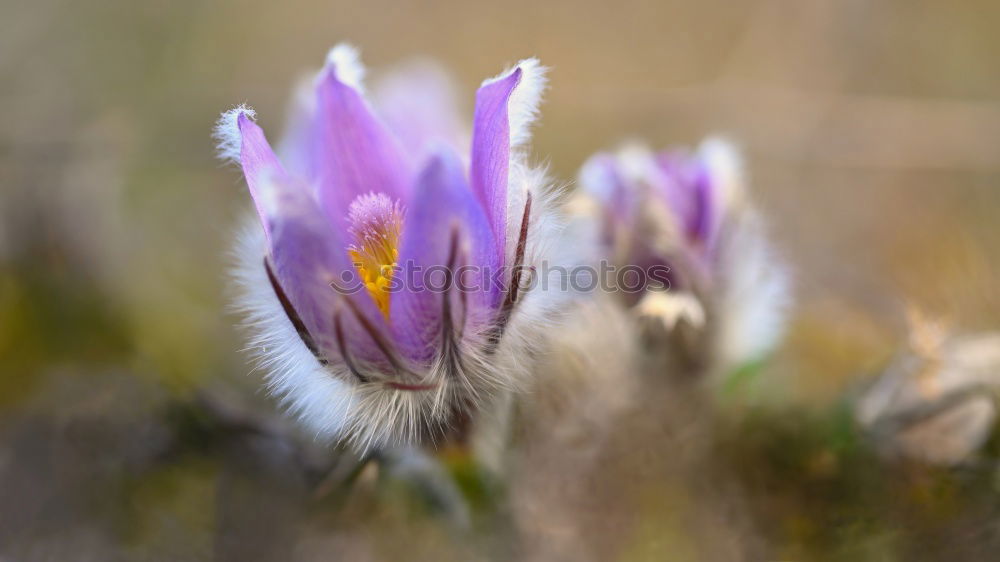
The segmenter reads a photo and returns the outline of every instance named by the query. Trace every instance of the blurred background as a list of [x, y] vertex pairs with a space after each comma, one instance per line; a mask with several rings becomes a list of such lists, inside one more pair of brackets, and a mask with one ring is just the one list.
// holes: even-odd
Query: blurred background
[[[1000, 476], [992, 440], [971, 462], [949, 468], [883, 460], [859, 440], [842, 410], [845, 397], [892, 361], [908, 342], [907, 308], [917, 308], [958, 334], [992, 331], [1000, 322], [1000, 3], [984, 0], [615, 2], [569, 1], [258, 2], [3, 0], [0, 55], [0, 560], [239, 560], [412, 559], [835, 560], [985, 559], [1000, 548]], [[797, 303], [784, 346], [722, 414], [706, 420], [700, 403], [664, 390], [604, 431], [597, 451], [524, 453], [524, 477], [513, 481], [509, 514], [478, 519], [471, 535], [442, 524], [418, 502], [387, 501], [385, 486], [339, 495], [316, 492], [334, 453], [304, 439], [288, 445], [285, 425], [245, 355], [225, 283], [232, 233], [250, 206], [240, 173], [217, 162], [210, 130], [220, 112], [243, 101], [256, 108], [261, 126], [277, 138], [294, 81], [321, 63], [328, 47], [345, 39], [357, 45], [373, 73], [418, 54], [436, 58], [454, 72], [468, 117], [476, 85], [514, 61], [534, 54], [553, 70], [532, 153], [568, 186], [588, 154], [635, 137], [659, 146], [696, 143], [706, 134], [723, 132], [745, 149], [754, 197], [769, 219], [772, 238], [794, 269]]]

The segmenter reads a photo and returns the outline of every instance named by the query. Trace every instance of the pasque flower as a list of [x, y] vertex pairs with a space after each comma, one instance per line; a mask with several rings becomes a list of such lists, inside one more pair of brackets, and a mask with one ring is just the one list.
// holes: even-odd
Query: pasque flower
[[639, 266], [649, 273], [656, 266], [670, 268], [668, 273], [644, 275], [641, 279], [651, 282], [646, 286], [619, 287], [627, 302], [642, 316], [656, 318], [672, 331], [681, 320], [713, 339], [709, 352], [729, 367], [758, 358], [772, 348], [782, 333], [789, 296], [788, 272], [768, 243], [761, 220], [748, 199], [739, 154], [730, 143], [717, 139], [707, 139], [694, 153], [681, 149], [656, 152], [637, 144], [627, 145], [615, 153], [599, 153], [591, 157], [580, 170], [582, 207], [597, 221], [602, 255], [617, 265]]
[[424, 65], [392, 76], [370, 97], [362, 84], [364, 71], [353, 48], [341, 44], [330, 52], [325, 66], [297, 97], [278, 157], [248, 107], [240, 106], [223, 114], [216, 129], [221, 155], [241, 164], [262, 228], [254, 227], [237, 245], [242, 304], [255, 337], [252, 344], [270, 373], [269, 385], [312, 430], [321, 436], [347, 439], [360, 448], [412, 441], [434, 436], [465, 419], [496, 391], [517, 385], [527, 351], [555, 304], [539, 291], [522, 290], [525, 279], [550, 247], [554, 226], [544, 174], [527, 166], [524, 148], [544, 85], [544, 69], [532, 58], [483, 83], [476, 95], [471, 140], [459, 124], [443, 75]]

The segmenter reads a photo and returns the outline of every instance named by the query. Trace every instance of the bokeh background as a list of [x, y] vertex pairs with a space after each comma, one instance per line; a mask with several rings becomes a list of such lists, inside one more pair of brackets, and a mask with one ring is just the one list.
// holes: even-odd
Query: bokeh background
[[[1000, 324], [1000, 3], [987, 0], [607, 2], [585, 1], [252, 2], [4, 0], [0, 5], [0, 451], [0, 560], [173, 560], [468, 559], [863, 560], [986, 559], [1000, 547], [1000, 480], [989, 449], [973, 466], [956, 469], [886, 464], [857, 442], [836, 412], [853, 387], [883, 368], [907, 341], [906, 308], [914, 305], [960, 333], [993, 330]], [[374, 72], [420, 54], [438, 59], [454, 72], [467, 116], [477, 82], [521, 58], [536, 55], [553, 70], [532, 152], [571, 188], [576, 169], [591, 152], [637, 137], [659, 146], [695, 143], [706, 134], [723, 132], [744, 148], [756, 201], [769, 218], [773, 239], [794, 268], [797, 302], [785, 343], [728, 414], [704, 420], [708, 405], [663, 389], [605, 432], [598, 452], [527, 455], [519, 496], [545, 498], [546, 509], [514, 507], [515, 517], [484, 517], [474, 533], [456, 532], [416, 502], [399, 502], [379, 484], [334, 498], [315, 491], [333, 453], [306, 440], [290, 446], [276, 405], [262, 394], [227, 305], [227, 247], [250, 203], [239, 173], [216, 162], [210, 131], [218, 113], [242, 101], [256, 108], [265, 131], [280, 132], [291, 85], [343, 39], [355, 43]]]

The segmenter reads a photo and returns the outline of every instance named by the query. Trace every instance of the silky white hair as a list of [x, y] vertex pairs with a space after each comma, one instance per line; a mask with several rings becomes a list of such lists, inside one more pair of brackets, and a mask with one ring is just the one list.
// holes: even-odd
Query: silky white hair
[[238, 119], [241, 114], [246, 114], [251, 120], [256, 118], [256, 111], [244, 103], [222, 113], [213, 130], [213, 138], [216, 142], [216, 150], [218, 158], [225, 162], [239, 164], [241, 156], [242, 138], [238, 125]]
[[539, 108], [545, 90], [547, 86], [547, 76], [548, 68], [542, 65], [537, 58], [532, 57], [523, 60], [494, 77], [483, 81], [482, 87], [507, 77], [518, 68], [522, 71], [520, 81], [508, 100], [508, 117], [512, 148], [522, 146], [531, 140], [531, 126], [537, 121]]

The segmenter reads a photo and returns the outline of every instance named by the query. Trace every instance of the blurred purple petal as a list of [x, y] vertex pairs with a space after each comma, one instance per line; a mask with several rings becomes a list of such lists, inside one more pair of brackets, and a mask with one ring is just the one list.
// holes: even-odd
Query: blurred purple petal
[[313, 80], [304, 80], [297, 87], [288, 111], [287, 123], [280, 142], [277, 146], [277, 151], [288, 172], [313, 184], [318, 172], [317, 151], [314, 146], [316, 123], [316, 88]]
[[660, 173], [659, 186], [669, 205], [673, 211], [684, 234], [690, 242], [695, 242], [706, 248], [710, 247], [715, 235], [716, 221], [716, 187], [706, 165], [695, 157], [689, 154], [675, 151], [668, 151], [656, 155], [656, 164]]
[[598, 153], [588, 159], [581, 170], [581, 185], [600, 205], [603, 211], [604, 231], [606, 237], [612, 237], [615, 228], [631, 225], [636, 213], [636, 196], [626, 184], [614, 155], [607, 153]]
[[469, 139], [456, 110], [458, 106], [452, 82], [444, 70], [430, 61], [416, 61], [402, 67], [386, 76], [378, 85], [374, 92], [375, 105], [381, 117], [410, 155], [423, 155], [436, 144], [446, 144], [464, 153], [468, 150]]
[[717, 195], [717, 190], [713, 184], [713, 180], [707, 167], [702, 162], [696, 162], [693, 181], [695, 212], [688, 220], [688, 234], [692, 239], [700, 242], [706, 250], [710, 251], [714, 244], [717, 227], [716, 223]]

